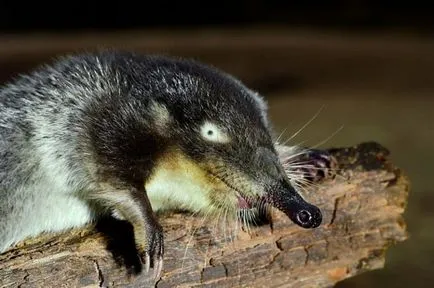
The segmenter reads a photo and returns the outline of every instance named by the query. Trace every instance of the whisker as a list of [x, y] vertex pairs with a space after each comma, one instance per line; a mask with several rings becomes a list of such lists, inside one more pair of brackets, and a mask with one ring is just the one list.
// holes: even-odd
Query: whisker
[[[210, 247], [211, 244], [209, 240], [207, 243], [207, 245], [206, 252], [204, 256], [204, 262], [203, 267], [204, 269], [207, 265], [207, 257]], [[216, 221], [214, 221], [215, 223], [212, 230], [211, 231], [211, 236], [214, 237], [215, 237], [216, 225], [217, 224]], [[208, 209], [207, 212], [207, 216], [209, 216], [211, 209]], [[217, 219], [219, 218], [217, 217], [216, 217]], [[219, 213], [218, 214], [219, 216]]]
[[[305, 139], [305, 140], [299, 142], [292, 145], [293, 146], [298, 147], [302, 147], [306, 146], [304, 145], [307, 141], [308, 142], [309, 139]], [[287, 145], [287, 143], [286, 141], [284, 145]]]
[[223, 223], [224, 239], [225, 243], [227, 243], [227, 236], [226, 232], [227, 222], [226, 224], [227, 216], [227, 209], [224, 209], [223, 218]]
[[[191, 233], [186, 245], [184, 253], [181, 264], [181, 270], [183, 270], [185, 261], [188, 251], [189, 246], [192, 241], [194, 237], [194, 235], [199, 228], [200, 227], [204, 224], [212, 208], [210, 207], [209, 206], [207, 210], [203, 215], [200, 224], [195, 227]], [[193, 213], [193, 215], [200, 213], [200, 208]]]
[[280, 140], [280, 139], [286, 131], [288, 127], [289, 126], [285, 127], [275, 141], [276, 144], [278, 144]]
[[296, 184], [293, 184], [300, 188], [317, 188], [321, 187], [321, 186], [317, 184], [310, 181], [296, 181]]
[[250, 227], [250, 223], [248, 217], [248, 213], [249, 215], [248, 211], [246, 211], [242, 214], [244, 214], [244, 220], [246, 228], [247, 233], [250, 235], [251, 233]]
[[307, 174], [304, 172], [299, 170], [305, 168], [309, 170], [318, 171], [325, 170], [331, 172], [335, 175], [337, 175], [337, 173], [343, 170], [340, 168], [324, 168], [309, 166], [301, 166], [297, 167], [283, 168], [288, 177], [305, 177]]
[[314, 115], [311, 119], [306, 122], [301, 128], [294, 133], [293, 134], [293, 135], [286, 140], [283, 145], [285, 145], [291, 140], [294, 138], [302, 131], [312, 122], [319, 116], [320, 112], [324, 109], [325, 105], [323, 105]]
[[308, 149], [298, 149], [301, 150], [297, 152], [284, 157], [280, 157], [284, 159], [279, 159], [282, 161], [284, 160], [285, 163], [290, 163], [289, 160], [293, 159], [302, 155], [308, 152]]
[[344, 125], [342, 125], [328, 137], [324, 140], [315, 145], [314, 145], [310, 148], [316, 148], [321, 146], [325, 144], [326, 143], [341, 131], [344, 127]]

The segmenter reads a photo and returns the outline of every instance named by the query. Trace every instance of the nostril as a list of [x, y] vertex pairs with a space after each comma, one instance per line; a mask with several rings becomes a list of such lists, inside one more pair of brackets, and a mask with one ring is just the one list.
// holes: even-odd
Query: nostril
[[317, 208], [317, 209], [313, 211], [311, 219], [311, 224], [310, 222], [311, 228], [315, 228], [319, 226], [321, 224], [322, 220], [322, 215], [321, 211]]
[[305, 224], [310, 223], [312, 219], [312, 216], [310, 212], [306, 210], [300, 210], [297, 215], [297, 219], [300, 223]]

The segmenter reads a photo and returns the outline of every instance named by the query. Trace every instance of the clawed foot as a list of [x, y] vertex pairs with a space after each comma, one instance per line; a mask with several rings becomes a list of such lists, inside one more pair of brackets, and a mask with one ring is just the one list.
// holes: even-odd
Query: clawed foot
[[163, 269], [164, 242], [163, 231], [162, 227], [157, 223], [156, 223], [147, 228], [146, 236], [142, 239], [137, 239], [138, 243], [143, 243], [138, 245], [140, 258], [145, 268], [146, 273], [148, 273], [152, 265], [154, 272], [153, 278], [156, 282], [161, 276]]
[[289, 170], [289, 177], [291, 174], [296, 175], [297, 178], [301, 178], [310, 182], [319, 182], [325, 179], [334, 177], [336, 172], [337, 163], [335, 158], [331, 154], [324, 150], [313, 149], [309, 149], [304, 153], [302, 153], [294, 157], [291, 157], [287, 163], [283, 163], [287, 170]]

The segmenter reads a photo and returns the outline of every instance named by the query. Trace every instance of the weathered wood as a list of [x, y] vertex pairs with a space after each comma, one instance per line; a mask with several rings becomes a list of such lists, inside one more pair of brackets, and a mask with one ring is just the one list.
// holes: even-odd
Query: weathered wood
[[[273, 211], [271, 224], [251, 228], [250, 233], [239, 229], [238, 236], [231, 240], [230, 225], [215, 225], [224, 221], [205, 221], [201, 218], [181, 213], [161, 216], [161, 221], [165, 229], [166, 256], [163, 276], [156, 287], [329, 287], [344, 279], [370, 270], [382, 268], [385, 264], [385, 253], [390, 244], [407, 239], [405, 223], [402, 214], [405, 210], [409, 187], [409, 182], [402, 172], [388, 160], [388, 151], [376, 143], [364, 143], [354, 147], [331, 150], [337, 159], [340, 169], [337, 177], [325, 181], [305, 193], [309, 201], [320, 206], [324, 214], [324, 223], [319, 229], [307, 230], [299, 228], [278, 211]], [[106, 248], [107, 238], [102, 237], [102, 231], [109, 229], [118, 231], [113, 237], [129, 239], [129, 227], [107, 221], [98, 226], [100, 233], [90, 227], [73, 231], [60, 235], [48, 236], [30, 241], [0, 256], [0, 287], [149, 287], [150, 283], [147, 273], [128, 274], [126, 266], [134, 268], [137, 259], [126, 257], [134, 255], [129, 241], [118, 243], [119, 247], [125, 248], [123, 265], [119, 265]], [[116, 252], [111, 241], [110, 250]]]

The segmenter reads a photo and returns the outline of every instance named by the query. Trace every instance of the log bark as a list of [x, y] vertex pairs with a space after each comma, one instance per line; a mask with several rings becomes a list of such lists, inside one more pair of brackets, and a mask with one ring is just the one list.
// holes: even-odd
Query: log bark
[[[323, 224], [318, 229], [308, 230], [297, 227], [280, 212], [273, 211], [270, 223], [250, 228], [250, 232], [236, 228], [222, 221], [204, 221], [203, 218], [179, 212], [160, 216], [165, 232], [165, 257], [163, 277], [156, 283], [156, 287], [330, 287], [342, 280], [364, 272], [384, 267], [388, 247], [407, 238], [405, 221], [402, 215], [405, 209], [409, 190], [409, 181], [402, 171], [390, 162], [388, 150], [376, 143], [369, 142], [350, 147], [329, 150], [337, 158], [339, 171], [337, 176], [309, 189], [304, 196], [311, 202], [319, 206], [324, 214]], [[131, 232], [126, 223], [103, 221], [95, 227], [91, 226], [59, 234], [45, 235], [21, 244], [0, 256], [0, 287], [148, 287], [152, 285], [152, 273], [141, 272], [130, 241]], [[106, 231], [116, 231], [109, 239]]]

